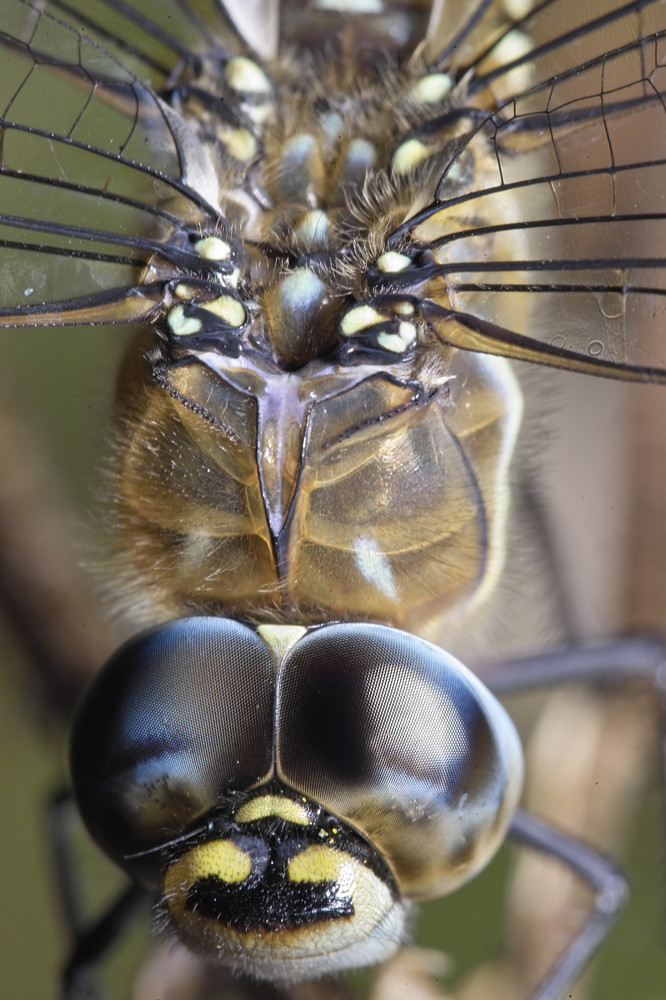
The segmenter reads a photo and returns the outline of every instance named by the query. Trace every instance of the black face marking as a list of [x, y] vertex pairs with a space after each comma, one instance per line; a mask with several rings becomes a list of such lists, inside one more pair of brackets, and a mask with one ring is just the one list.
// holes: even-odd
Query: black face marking
[[186, 907], [189, 911], [222, 923], [235, 930], [246, 933], [255, 930], [273, 931], [293, 929], [331, 920], [354, 916], [355, 909], [351, 899], [336, 882], [291, 882], [285, 872], [271, 868], [253, 884], [240, 883], [230, 884], [214, 877], [200, 880], [188, 891]]

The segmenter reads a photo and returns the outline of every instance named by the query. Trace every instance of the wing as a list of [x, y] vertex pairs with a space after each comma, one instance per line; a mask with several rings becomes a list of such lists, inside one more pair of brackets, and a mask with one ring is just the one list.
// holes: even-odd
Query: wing
[[431, 24], [430, 55], [434, 69], [452, 71], [459, 79], [451, 101], [468, 119], [468, 129], [434, 183], [431, 202], [419, 204], [388, 242], [395, 247], [407, 243], [424, 251], [433, 323], [443, 340], [460, 347], [592, 373], [663, 380], [666, 361], [664, 322], [666, 318], [666, 6], [662, 3], [578, 3], [573, 0], [545, 0], [520, 20], [498, 22], [496, 4], [478, 3], [461, 28], [463, 5], [444, 6], [453, 22]]
[[[633, 2], [554, 0], [523, 4], [526, 14], [513, 18], [500, 0], [435, 2], [424, 48], [433, 70], [449, 72], [454, 82], [447, 119], [459, 118], [461, 137], [440, 155], [441, 171], [420, 190], [407, 219], [388, 242], [424, 250], [418, 273], [402, 277], [422, 285], [425, 267], [429, 281], [425, 309], [443, 340], [461, 347], [602, 374], [661, 378], [665, 360], [661, 334], [664, 305], [663, 202], [666, 195], [663, 44], [666, 16], [663, 0]], [[155, 92], [176, 80], [204, 81], [228, 55], [247, 51], [247, 38], [268, 57], [278, 46], [278, 14], [300, 17], [298, 5], [259, 0], [221, 5], [214, 0], [168, 0], [155, 11], [149, 2], [50, 0], [37, 9], [20, 0], [4, 0], [2, 34], [0, 185], [0, 326], [125, 322], [151, 317], [162, 305], [168, 283], [183, 274], [199, 275], [206, 263], [189, 249], [193, 236], [223, 228], [212, 148]], [[422, 125], [424, 135], [438, 131], [435, 118]]]
[[[187, 235], [210, 232], [220, 225], [216, 175], [209, 150], [143, 79], [162, 87], [176, 64], [214, 60], [220, 53], [222, 32], [228, 44], [238, 40], [214, 1], [186, 3], [173, 0], [160, 4], [159, 23], [153, 23], [140, 9], [116, 2], [73, 5], [53, 1], [36, 8], [19, 0], [3, 0], [0, 88], [0, 267], [3, 277], [0, 293], [0, 324], [6, 326], [82, 324], [134, 321], [149, 316], [159, 307], [166, 282], [174, 275], [201, 270], [201, 257], [189, 251]], [[76, 297], [68, 298], [65, 291], [76, 289]]]

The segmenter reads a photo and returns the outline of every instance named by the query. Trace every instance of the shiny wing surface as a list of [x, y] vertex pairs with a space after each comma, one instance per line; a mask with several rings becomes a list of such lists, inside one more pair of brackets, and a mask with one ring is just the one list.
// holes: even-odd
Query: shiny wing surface
[[[458, 122], [457, 137], [436, 152], [442, 168], [422, 179], [412, 212], [390, 241], [427, 250], [429, 318], [445, 341], [461, 347], [601, 374], [660, 379], [664, 362], [660, 336], [664, 297], [663, 214], [657, 209], [663, 196], [665, 152], [663, 6], [660, 2], [578, 5], [568, 0], [537, 2], [521, 17], [511, 17], [500, 3], [435, 5], [426, 52], [432, 70], [449, 72], [454, 83], [444, 120]], [[210, 152], [188, 126], [142, 79], [163, 88], [177, 66], [201, 78], [227, 46], [242, 52], [241, 36], [266, 21], [265, 48], [273, 46], [275, 8], [260, 3], [222, 13], [217, 4], [171, 2], [156, 18], [148, 4], [46, 4], [60, 21], [17, 0], [4, 4], [2, 98], [3, 145], [0, 184], [2, 290], [0, 321], [6, 326], [134, 321], [152, 315], [162, 302], [166, 283], [179, 273], [200, 274], [201, 258], [174, 248], [174, 235], [181, 227], [209, 231], [220, 221], [215, 171]], [[435, 114], [418, 132], [432, 137], [444, 126]]]
[[[537, 3], [532, 12], [511, 23], [498, 16], [498, 5], [478, 4], [459, 45], [441, 39], [442, 25], [434, 26], [430, 47], [433, 68], [459, 75], [451, 106], [465, 126], [435, 183], [434, 199], [419, 207], [389, 241], [397, 248], [406, 240], [429, 251], [425, 272], [439, 275], [439, 289], [431, 296], [443, 309], [435, 323], [444, 340], [457, 346], [599, 374], [662, 379], [666, 354], [663, 341], [665, 302], [664, 214], [666, 138], [666, 50], [663, 4], [577, 4], [566, 1]], [[450, 36], [460, 39], [458, 25], [446, 24]]]
[[[147, 85], [87, 35], [18, 0], [3, 2], [0, 94], [2, 137], [0, 168], [0, 265], [4, 277], [0, 297], [0, 323], [5, 326], [53, 325], [122, 322], [149, 317], [161, 300], [165, 277], [191, 267], [186, 247], [165, 261], [163, 243], [184, 226], [206, 229], [216, 222], [215, 187], [209, 156], [190, 130]], [[138, 288], [156, 254], [162, 266], [161, 280]]]
[[224, 49], [238, 44], [232, 23], [217, 0], [163, 0], [158, 4], [145, 0], [134, 0], [130, 3], [114, 0], [47, 0], [38, 7], [54, 18], [89, 36], [138, 80], [149, 83], [157, 91], [166, 86], [174, 70], [186, 66], [192, 71]]

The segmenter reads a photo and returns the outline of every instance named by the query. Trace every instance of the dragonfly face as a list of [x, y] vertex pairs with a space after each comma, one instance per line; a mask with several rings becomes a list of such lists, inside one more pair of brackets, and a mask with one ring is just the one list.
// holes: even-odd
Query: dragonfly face
[[176, 621], [126, 646], [98, 677], [82, 705], [72, 735], [72, 778], [82, 816], [99, 845], [137, 880], [162, 892], [175, 927], [188, 944], [256, 977], [290, 981], [379, 960], [393, 952], [405, 935], [406, 899], [441, 896], [477, 873], [502, 840], [520, 792], [522, 771], [519, 739], [508, 717], [476, 678], [438, 648], [399, 631], [372, 624], [336, 624], [310, 630], [271, 626], [249, 627], [221, 619], [200, 617]]
[[[429, 645], [480, 614], [503, 569], [510, 467], [523, 407], [509, 358], [631, 379], [664, 379], [659, 350], [649, 353], [663, 313], [662, 217], [654, 208], [663, 194], [663, 5], [599, 3], [582, 16], [569, 1], [530, 5], [518, 16], [497, 2], [468, 9], [416, 4], [350, 16], [330, 5], [284, 5], [279, 26], [231, 3], [203, 13], [197, 4], [169, 5], [179, 33], [110, 2], [90, 38], [68, 23], [87, 18], [53, 2], [43, 11], [13, 0], [6, 5], [0, 236], [12, 279], [2, 286], [0, 320], [6, 327], [130, 322], [142, 325], [121, 368], [112, 478], [120, 590], [136, 625], [163, 626], [132, 643], [108, 664], [81, 709], [73, 736], [72, 776], [84, 819], [109, 856], [145, 884], [159, 889], [173, 926], [189, 945], [268, 978], [298, 978], [384, 957], [404, 937], [404, 900], [440, 895], [478, 871], [502, 840], [520, 792], [521, 767], [515, 734], [502, 709], [449, 656]], [[333, 746], [332, 732], [351, 734], [356, 753]], [[424, 736], [412, 714], [416, 704], [432, 714]], [[39, 100], [51, 87], [60, 97], [42, 114]], [[275, 897], [278, 914], [256, 921]]]

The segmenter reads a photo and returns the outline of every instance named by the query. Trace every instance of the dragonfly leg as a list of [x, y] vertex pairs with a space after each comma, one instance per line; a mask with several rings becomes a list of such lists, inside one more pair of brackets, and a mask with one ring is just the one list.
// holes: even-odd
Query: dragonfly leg
[[491, 691], [499, 697], [509, 694], [570, 683], [618, 683], [640, 679], [651, 684], [660, 703], [661, 725], [661, 763], [664, 782], [664, 794], [666, 800], [666, 645], [661, 640], [646, 636], [635, 636], [596, 644], [582, 645], [496, 663], [487, 674], [480, 670], [480, 675]]
[[59, 893], [67, 928], [73, 940], [73, 948], [64, 972], [62, 995], [65, 1000], [98, 1000], [101, 996], [96, 986], [94, 973], [96, 965], [146, 900], [147, 893], [136, 885], [129, 885], [119, 898], [97, 918], [91, 922], [84, 917], [78, 902], [80, 876], [73, 857], [74, 823], [79, 823], [71, 794], [66, 791], [58, 794], [51, 803], [48, 812], [49, 835]]
[[554, 965], [532, 993], [529, 1000], [559, 1000], [584, 969], [593, 953], [606, 936], [625, 905], [629, 895], [628, 885], [624, 876], [612, 862], [599, 852], [575, 838], [568, 835], [524, 811], [519, 809], [513, 821], [509, 834], [520, 843], [557, 858], [585, 881], [594, 891], [594, 907], [580, 930]]
[[487, 671], [479, 670], [479, 674], [492, 692], [499, 696], [507, 694], [571, 683], [618, 682], [636, 680], [644, 680], [654, 685], [657, 695], [666, 700], [666, 645], [660, 640], [650, 637], [635, 636], [601, 643], [575, 645], [562, 649], [514, 659], [493, 664]]
[[[663, 789], [666, 797], [666, 645], [655, 638], [637, 636], [600, 643], [576, 646], [495, 664], [483, 678], [493, 692], [500, 696], [574, 683], [601, 686], [606, 689], [639, 682], [650, 686], [659, 704], [661, 715], [661, 754], [664, 779]], [[541, 984], [531, 1000], [548, 1000], [559, 997], [568, 984], [574, 980], [606, 933], [618, 914], [626, 897], [626, 885], [609, 861], [591, 848], [521, 812], [512, 831], [515, 838], [541, 851], [558, 857], [593, 887], [596, 894], [594, 911], [562, 958]]]
[[89, 927], [77, 935], [71, 955], [64, 971], [62, 996], [64, 1000], [101, 1000], [101, 995], [96, 988], [94, 970], [100, 959], [125, 928], [136, 912], [145, 903], [146, 893], [136, 885], [129, 885], [115, 903], [110, 907]]
[[487, 674], [480, 670], [480, 675], [491, 691], [499, 697], [509, 694], [570, 683], [618, 683], [637, 680], [651, 684], [660, 703], [661, 726], [661, 761], [665, 798], [664, 811], [666, 816], [666, 643], [649, 636], [635, 636], [606, 642], [572, 647], [519, 658], [495, 664]]

